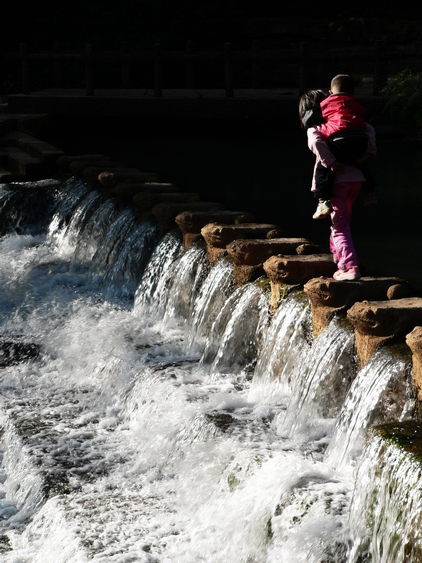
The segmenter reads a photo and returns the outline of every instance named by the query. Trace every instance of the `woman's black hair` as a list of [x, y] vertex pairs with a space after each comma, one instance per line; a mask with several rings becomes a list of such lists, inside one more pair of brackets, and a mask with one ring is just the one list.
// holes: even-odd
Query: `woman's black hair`
[[302, 127], [305, 127], [304, 122], [305, 115], [316, 107], [319, 107], [320, 102], [326, 98], [327, 94], [321, 90], [309, 90], [300, 97], [299, 103], [299, 116]]

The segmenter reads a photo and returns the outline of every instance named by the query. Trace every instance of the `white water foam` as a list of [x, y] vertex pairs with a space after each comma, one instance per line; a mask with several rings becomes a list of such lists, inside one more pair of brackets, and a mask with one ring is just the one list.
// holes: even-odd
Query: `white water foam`
[[[351, 337], [332, 324], [319, 342], [310, 342], [309, 309], [293, 295], [285, 299], [272, 319], [268, 312], [268, 296], [254, 283], [234, 291], [231, 272], [225, 261], [211, 270], [200, 247], [183, 252], [176, 236], [168, 235], [152, 249], [154, 233], [144, 238], [129, 214], [115, 213], [109, 222], [103, 220], [102, 205], [77, 183], [65, 187], [47, 233], [36, 235], [8, 234], [0, 239], [1, 336], [39, 345], [40, 354], [24, 361], [11, 362], [0, 370], [0, 406], [2, 418], [1, 513], [0, 553], [4, 563], [83, 563], [87, 562], [240, 563], [347, 561], [349, 546], [349, 514], [353, 482], [353, 465], [332, 463], [331, 450], [338, 460], [336, 434], [332, 446], [333, 417], [351, 425], [351, 416], [341, 414], [355, 395], [353, 384], [331, 412], [318, 399], [326, 383], [336, 381], [334, 370], [318, 356], [343, 349], [345, 362]], [[127, 230], [148, 240], [143, 274], [130, 268], [119, 295], [126, 257], [144, 252], [140, 246], [116, 247], [112, 232], [120, 229], [123, 216]], [[347, 452], [352, 450], [362, 428], [371, 420], [372, 402], [356, 425], [340, 427], [353, 434]], [[397, 373], [396, 364], [383, 363], [386, 384]], [[313, 374], [304, 359], [312, 356], [316, 362]], [[311, 414], [317, 412], [311, 433], [306, 431]], [[80, 237], [86, 232], [91, 244], [84, 248]], [[98, 219], [102, 226], [101, 235], [92, 223]], [[67, 207], [74, 209], [81, 221], [73, 218]], [[285, 427], [288, 419], [298, 432]]]

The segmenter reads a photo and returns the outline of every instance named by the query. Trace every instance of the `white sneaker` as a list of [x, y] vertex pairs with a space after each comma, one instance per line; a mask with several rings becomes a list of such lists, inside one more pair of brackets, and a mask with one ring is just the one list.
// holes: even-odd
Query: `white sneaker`
[[332, 211], [332, 206], [330, 200], [319, 200], [317, 208], [315, 212], [312, 217], [314, 218], [312, 219], [322, 219], [329, 216]]

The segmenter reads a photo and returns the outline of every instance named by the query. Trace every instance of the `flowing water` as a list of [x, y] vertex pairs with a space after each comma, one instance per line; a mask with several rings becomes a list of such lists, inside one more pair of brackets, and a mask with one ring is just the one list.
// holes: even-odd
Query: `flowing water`
[[[201, 244], [184, 251], [177, 231], [160, 238], [153, 222], [139, 223], [132, 208], [120, 209], [115, 200], [105, 200], [74, 179], [60, 184], [53, 182], [0, 186], [0, 213], [6, 218], [0, 242], [1, 315], [0, 398], [1, 433], [0, 502], [0, 561], [7, 563], [161, 562], [188, 563], [406, 562], [404, 545], [383, 539], [405, 507], [382, 509], [363, 526], [356, 514], [368, 512], [374, 488], [389, 488], [390, 466], [400, 472], [400, 464], [374, 440], [365, 448], [365, 431], [370, 425], [388, 419], [406, 420], [412, 417], [409, 360], [381, 351], [359, 372], [355, 365], [352, 332], [334, 320], [316, 340], [312, 336], [309, 305], [300, 292], [293, 292], [282, 301], [275, 315], [269, 311], [269, 295], [258, 283], [235, 288], [230, 262], [223, 259], [211, 268]], [[398, 519], [408, 539], [420, 519], [420, 498], [408, 494], [413, 523]], [[44, 197], [43, 212], [32, 218], [34, 195]], [[374, 462], [382, 455], [385, 471], [374, 471]], [[391, 511], [390, 521], [381, 523], [384, 510]]]

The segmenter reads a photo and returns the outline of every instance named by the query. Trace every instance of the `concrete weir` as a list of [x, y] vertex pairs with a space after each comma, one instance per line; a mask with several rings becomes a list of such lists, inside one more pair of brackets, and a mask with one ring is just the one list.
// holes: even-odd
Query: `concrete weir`
[[137, 209], [140, 221], [151, 219], [156, 220], [161, 235], [175, 229], [180, 232], [185, 250], [199, 240], [205, 245], [208, 259], [213, 264], [224, 255], [232, 261], [236, 286], [263, 278], [267, 280], [270, 288], [271, 309], [274, 313], [284, 294], [294, 288], [302, 288], [310, 303], [314, 334], [316, 338], [335, 316], [340, 316], [354, 328], [357, 359], [361, 368], [379, 348], [388, 342], [400, 340], [410, 348], [413, 365], [413, 379], [419, 399], [422, 400], [422, 299], [406, 280], [394, 277], [363, 277], [357, 281], [336, 281], [332, 277], [336, 267], [330, 254], [324, 254], [310, 239], [287, 237], [280, 225], [256, 223], [251, 212], [227, 210], [220, 202], [202, 202], [198, 194], [185, 192], [170, 182], [161, 182], [158, 173], [125, 168], [123, 163], [114, 162], [104, 155], [81, 155], [69, 156], [61, 154], [55, 163], [58, 177], [75, 176], [85, 179], [89, 188], [102, 190], [104, 200], [115, 196], [122, 206], [132, 205]]

